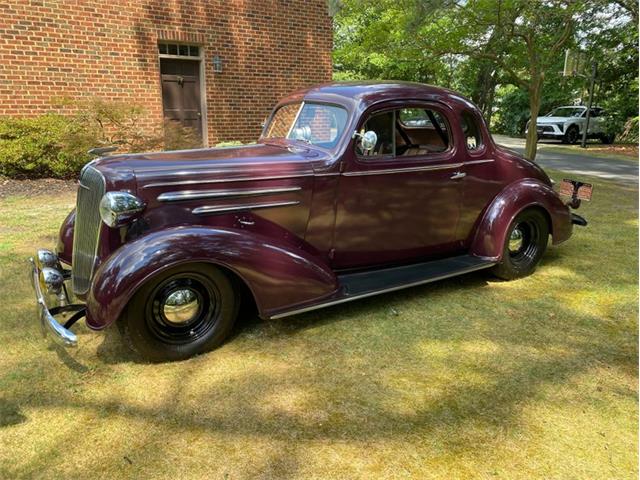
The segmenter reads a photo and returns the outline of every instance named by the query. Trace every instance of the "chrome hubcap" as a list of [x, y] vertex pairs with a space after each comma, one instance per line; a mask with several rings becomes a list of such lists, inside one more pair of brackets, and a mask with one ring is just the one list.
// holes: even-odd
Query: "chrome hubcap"
[[180, 288], [172, 291], [165, 299], [162, 308], [162, 312], [166, 320], [173, 324], [183, 324], [188, 323], [194, 319], [200, 310], [200, 303], [197, 294], [192, 290], [188, 288]]
[[512, 230], [509, 241], [509, 251], [513, 253], [518, 252], [522, 248], [523, 242], [523, 233], [519, 225]]

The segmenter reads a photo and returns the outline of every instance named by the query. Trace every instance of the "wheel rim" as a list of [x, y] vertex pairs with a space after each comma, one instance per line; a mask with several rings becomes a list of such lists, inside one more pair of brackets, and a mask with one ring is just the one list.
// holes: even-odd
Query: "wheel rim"
[[519, 267], [523, 267], [529, 265], [535, 261], [539, 249], [541, 233], [537, 223], [530, 221], [522, 221], [514, 226], [510, 233], [508, 245], [509, 254], [512, 264]]
[[577, 132], [575, 129], [571, 129], [568, 133], [568, 135], [570, 143], [574, 143], [577, 139]]
[[145, 319], [150, 332], [154, 337], [163, 342], [176, 345], [190, 343], [206, 335], [213, 329], [220, 314], [221, 295], [215, 284], [205, 276], [195, 273], [184, 273], [165, 280], [158, 285], [150, 295], [145, 308]]

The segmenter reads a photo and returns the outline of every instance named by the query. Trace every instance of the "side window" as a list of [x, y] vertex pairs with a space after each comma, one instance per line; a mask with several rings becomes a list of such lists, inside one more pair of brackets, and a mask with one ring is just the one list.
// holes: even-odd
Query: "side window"
[[483, 146], [483, 142], [480, 128], [474, 115], [468, 111], [464, 111], [461, 116], [461, 125], [467, 149], [471, 152], [481, 150]]
[[362, 127], [361, 132], [374, 131], [377, 136], [376, 146], [371, 150], [364, 151], [358, 142], [356, 153], [361, 156], [371, 157], [385, 155], [393, 155], [397, 157], [420, 156], [432, 153], [439, 153], [448, 150], [451, 144], [451, 140], [449, 127], [443, 115], [434, 110], [416, 107], [395, 110], [372, 115]]
[[396, 156], [413, 156], [444, 152], [449, 148], [450, 144], [449, 128], [442, 114], [433, 109], [417, 108], [404, 108], [397, 111], [396, 136]]
[[377, 142], [375, 146], [372, 150], [363, 150], [359, 142], [357, 148], [357, 153], [362, 156], [377, 156], [393, 154], [394, 150], [394, 111], [388, 111], [371, 116], [366, 122], [361, 130], [365, 131], [374, 131], [377, 136]]

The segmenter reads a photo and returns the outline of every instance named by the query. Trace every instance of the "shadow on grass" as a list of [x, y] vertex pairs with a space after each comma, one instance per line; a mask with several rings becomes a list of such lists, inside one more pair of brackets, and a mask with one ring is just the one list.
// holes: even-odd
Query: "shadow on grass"
[[[120, 421], [146, 426], [137, 433], [136, 446], [126, 438], [103, 453], [105, 463], [118, 462], [134, 470], [142, 455], [147, 466], [166, 460], [165, 437], [172, 434], [232, 439], [245, 437], [272, 440], [288, 447], [259, 456], [252, 467], [256, 477], [268, 471], [275, 478], [293, 478], [304, 461], [303, 442], [345, 442], [360, 446], [379, 441], [429, 437], [440, 443], [439, 449], [453, 453], [475, 452], [490, 436], [486, 432], [518, 433], [523, 409], [546, 391], [564, 388], [575, 378], [596, 368], [616, 368], [637, 379], [637, 337], [611, 333], [611, 326], [596, 313], [578, 312], [552, 295], [541, 308], [546, 292], [536, 285], [536, 278], [511, 284], [495, 281], [487, 271], [468, 275], [266, 323], [250, 315], [244, 316], [230, 341], [219, 351], [175, 365], [147, 366], [123, 344], [115, 327], [96, 336], [98, 359], [106, 365], [108, 383], [112, 370], [125, 365], [129, 390], [138, 388], [136, 381], [144, 382], [144, 369], [162, 369], [172, 375], [165, 390], [138, 394], [161, 396], [161, 402], [133, 402], [119, 395], [118, 389], [107, 393], [44, 391], [35, 396], [30, 388], [18, 387], [4, 395], [5, 408], [0, 407], [0, 429], [28, 421], [24, 412], [35, 410], [64, 411], [66, 416], [97, 415], [100, 421], [82, 426], [97, 436], [102, 425]], [[552, 248], [545, 255], [541, 270], [560, 267], [573, 275], [592, 275], [598, 271], [598, 257], [579, 255], [588, 239], [577, 237], [570, 252]], [[44, 474], [62, 445], [74, 441], [75, 432], [65, 432], [16, 471], [8, 470], [2, 474], [8, 478]], [[205, 377], [230, 351], [239, 356], [260, 357], [266, 368], [235, 369], [231, 380]], [[302, 407], [296, 411], [269, 400], [288, 391], [303, 392]], [[431, 383], [433, 370], [476, 374], [484, 380], [480, 383], [455, 378]], [[396, 409], [404, 394], [394, 381], [408, 372], [413, 404]], [[57, 353], [68, 368], [80, 375], [88, 371], [79, 359], [64, 351]], [[463, 346], [480, 342], [493, 347], [487, 355], [466, 355]], [[624, 285], [631, 279], [621, 275], [597, 287], [603, 291]], [[184, 390], [195, 381], [202, 385], [188, 403], [184, 402]], [[615, 394], [635, 400], [637, 392], [620, 384]], [[79, 465], [76, 476], [92, 476], [90, 466]], [[620, 226], [623, 235], [637, 235], [635, 225]], [[430, 346], [451, 345], [445, 358]], [[269, 369], [270, 361], [287, 363], [287, 369]], [[497, 304], [493, 310], [477, 302], [484, 298]], [[304, 362], [289, 362], [289, 358], [314, 361], [312, 366]], [[451, 316], [441, 308], [456, 307]], [[325, 345], [315, 336], [327, 334]], [[432, 316], [431, 305], [442, 310]], [[485, 287], [496, 282], [500, 290]], [[287, 351], [287, 341], [296, 346]]]

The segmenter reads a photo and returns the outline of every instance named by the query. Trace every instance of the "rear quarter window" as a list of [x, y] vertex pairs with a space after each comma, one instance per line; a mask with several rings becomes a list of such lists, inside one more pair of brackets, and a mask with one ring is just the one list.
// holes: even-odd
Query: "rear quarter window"
[[478, 120], [472, 112], [468, 111], [464, 111], [461, 115], [461, 127], [463, 132], [465, 145], [468, 151], [475, 152], [482, 150], [484, 145]]

